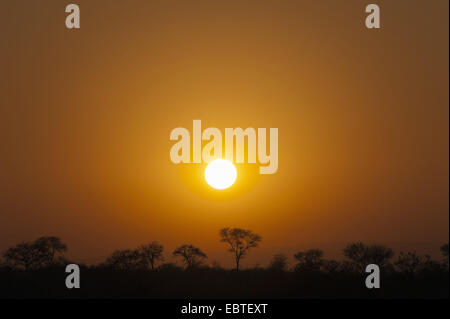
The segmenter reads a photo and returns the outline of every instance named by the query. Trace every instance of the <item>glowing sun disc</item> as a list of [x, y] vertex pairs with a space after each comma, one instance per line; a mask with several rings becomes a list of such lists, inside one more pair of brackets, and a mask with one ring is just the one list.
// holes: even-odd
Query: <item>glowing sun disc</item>
[[212, 187], [216, 189], [224, 189], [230, 187], [235, 181], [237, 176], [237, 172], [235, 167], [230, 161], [221, 159], [217, 159], [208, 164], [205, 170], [205, 178], [208, 184]]

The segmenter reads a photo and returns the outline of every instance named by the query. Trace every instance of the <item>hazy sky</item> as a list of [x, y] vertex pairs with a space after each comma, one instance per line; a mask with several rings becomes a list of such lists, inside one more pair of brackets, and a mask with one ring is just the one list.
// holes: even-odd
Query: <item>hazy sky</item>
[[[225, 247], [219, 242], [218, 229], [228, 226], [252, 229], [263, 237], [261, 248], [247, 263], [268, 261], [268, 254], [298, 249], [340, 247], [352, 240], [390, 244], [396, 249], [436, 249], [449, 238], [449, 83], [448, 0], [419, 1], [311, 1], [227, 1], [73, 0], [81, 7], [81, 30], [65, 29], [65, 1], [0, 0], [0, 251], [23, 240], [32, 240], [42, 235], [58, 235], [69, 245], [69, 256], [87, 262], [98, 262], [116, 249], [129, 248], [157, 239], [169, 252], [182, 243], [196, 244], [214, 259], [220, 260]], [[201, 166], [178, 167], [169, 160], [171, 129], [181, 126], [192, 130], [193, 119], [201, 119], [203, 127], [277, 127], [279, 131], [279, 171], [273, 175], [258, 175], [252, 167], [238, 167], [239, 179], [234, 188], [221, 195], [205, 187]], [[381, 6], [381, 30], [365, 29], [365, 5], [374, 2]]]

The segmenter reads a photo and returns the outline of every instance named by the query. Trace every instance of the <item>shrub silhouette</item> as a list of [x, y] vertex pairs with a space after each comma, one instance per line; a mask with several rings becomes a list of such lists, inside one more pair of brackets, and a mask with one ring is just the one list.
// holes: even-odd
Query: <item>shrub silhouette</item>
[[162, 263], [158, 268], [159, 271], [169, 272], [182, 271], [183, 269], [183, 268], [173, 263]]
[[296, 270], [299, 271], [319, 271], [323, 265], [324, 263], [323, 257], [323, 253], [321, 250], [317, 249], [311, 249], [304, 252], [299, 252], [294, 255], [295, 259], [299, 262], [296, 266]]
[[269, 265], [268, 269], [272, 270], [273, 271], [283, 272], [287, 270], [287, 264], [288, 264], [287, 260], [287, 256], [286, 256], [283, 254], [278, 254], [274, 255]]
[[335, 260], [324, 260], [322, 263], [322, 267], [325, 272], [330, 274], [334, 274], [338, 272], [341, 268], [342, 264]]

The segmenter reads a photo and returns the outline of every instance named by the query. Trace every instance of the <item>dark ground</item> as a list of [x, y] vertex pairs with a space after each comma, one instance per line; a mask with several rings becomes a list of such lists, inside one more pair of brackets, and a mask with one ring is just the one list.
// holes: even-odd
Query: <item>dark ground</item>
[[381, 274], [381, 289], [367, 289], [365, 285], [365, 275], [339, 272], [334, 274], [319, 272], [275, 272], [267, 270], [246, 270], [239, 272], [226, 270], [200, 269], [187, 271], [183, 270], [145, 271], [116, 271], [108, 269], [81, 268], [81, 288], [68, 290], [65, 285], [66, 274], [62, 268], [31, 271], [5, 270], [0, 272], [0, 298], [150, 298], [155, 299], [174, 298], [258, 298], [281, 299], [308, 298], [449, 298], [449, 281], [448, 270], [408, 275], [401, 273]]

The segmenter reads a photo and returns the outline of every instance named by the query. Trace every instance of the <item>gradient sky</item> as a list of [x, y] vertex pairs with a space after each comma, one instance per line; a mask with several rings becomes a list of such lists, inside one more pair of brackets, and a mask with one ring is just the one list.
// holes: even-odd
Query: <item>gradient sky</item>
[[[225, 226], [250, 228], [264, 237], [260, 248], [244, 264], [267, 263], [272, 253], [322, 247], [329, 257], [350, 241], [380, 242], [398, 249], [422, 250], [433, 253], [449, 236], [449, 83], [448, 0], [361, 1], [298, 1], [223, 1], [73, 0], [81, 7], [81, 30], [65, 29], [65, 1], [0, 0], [0, 251], [21, 241], [48, 235], [60, 236], [69, 246], [69, 257], [89, 263], [101, 261], [115, 249], [131, 248], [156, 239], [166, 246], [166, 254], [180, 244], [191, 243], [203, 249], [212, 259], [227, 263], [225, 248], [219, 241], [218, 230]], [[199, 166], [179, 167], [170, 162], [170, 130], [180, 126], [192, 130], [193, 119], [201, 119], [203, 127], [277, 127], [279, 131], [279, 171], [274, 175], [258, 176], [251, 167], [243, 168], [235, 188], [223, 196], [205, 188]], [[365, 5], [374, 2], [381, 6], [381, 30], [365, 29]]]

